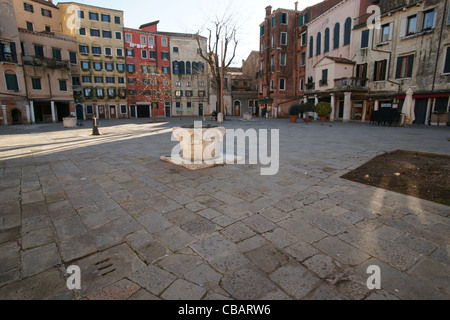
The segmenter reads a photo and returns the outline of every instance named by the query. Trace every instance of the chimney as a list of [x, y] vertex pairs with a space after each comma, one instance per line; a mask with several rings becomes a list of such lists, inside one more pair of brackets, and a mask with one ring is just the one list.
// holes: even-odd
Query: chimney
[[295, 11], [298, 11], [298, 1], [296, 1], [295, 4]]
[[269, 5], [270, 6], [266, 7], [266, 17], [270, 16], [272, 13], [272, 7]]

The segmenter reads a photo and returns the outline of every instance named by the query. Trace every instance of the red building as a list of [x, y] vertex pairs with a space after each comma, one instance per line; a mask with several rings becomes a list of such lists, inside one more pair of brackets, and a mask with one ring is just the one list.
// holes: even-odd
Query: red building
[[128, 104], [131, 117], [135, 117], [170, 116], [171, 98], [170, 46], [169, 37], [157, 34], [157, 25], [159, 21], [155, 21], [141, 26], [139, 30], [138, 29], [124, 28], [126, 59], [126, 69], [128, 88]]

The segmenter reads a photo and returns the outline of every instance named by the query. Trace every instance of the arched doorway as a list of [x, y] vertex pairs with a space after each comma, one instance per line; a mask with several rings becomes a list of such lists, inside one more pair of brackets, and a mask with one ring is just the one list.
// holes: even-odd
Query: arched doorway
[[241, 102], [238, 100], [237, 99], [234, 103], [234, 116], [239, 116], [240, 114]]
[[12, 119], [12, 123], [15, 124], [20, 124], [22, 123], [21, 114], [20, 110], [16, 109], [14, 109], [14, 111], [13, 109], [11, 113]]
[[83, 106], [81, 104], [77, 104], [76, 107], [76, 111], [77, 119], [79, 120], [83, 120], [84, 116], [83, 115]]

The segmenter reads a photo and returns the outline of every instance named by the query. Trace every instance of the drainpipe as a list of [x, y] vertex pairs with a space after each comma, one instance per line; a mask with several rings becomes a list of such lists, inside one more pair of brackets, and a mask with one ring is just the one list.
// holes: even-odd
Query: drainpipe
[[[447, 8], [448, 0], [445, 0], [444, 8], [443, 10], [441, 28], [439, 38], [438, 47], [435, 65], [433, 77], [432, 87], [432, 91], [433, 93], [435, 89], [437, 72], [438, 64], [440, 55], [442, 40], [443, 32], [445, 21], [445, 13], [447, 12]], [[428, 119], [428, 125], [431, 126], [432, 108], [430, 107]]]

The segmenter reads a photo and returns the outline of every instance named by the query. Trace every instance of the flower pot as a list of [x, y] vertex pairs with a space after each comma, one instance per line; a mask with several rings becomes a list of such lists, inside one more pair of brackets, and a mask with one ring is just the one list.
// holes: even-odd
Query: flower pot
[[310, 117], [302, 119], [304, 120], [304, 122], [308, 123], [312, 122], [313, 118], [308, 118]]
[[298, 118], [298, 117], [296, 114], [295, 116], [291, 115], [289, 116], [290, 120], [290, 123], [296, 123]]
[[327, 116], [320, 116], [320, 121], [322, 122], [326, 122], [327, 120]]

